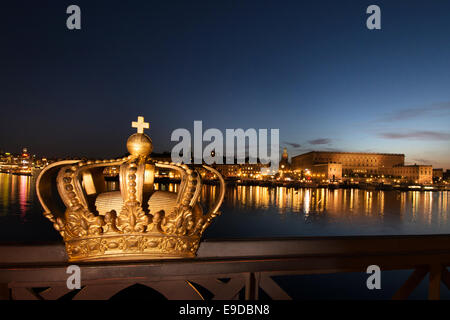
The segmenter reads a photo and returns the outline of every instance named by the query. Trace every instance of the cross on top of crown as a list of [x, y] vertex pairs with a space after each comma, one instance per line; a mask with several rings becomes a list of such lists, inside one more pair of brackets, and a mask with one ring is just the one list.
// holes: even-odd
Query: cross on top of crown
[[144, 122], [144, 117], [142, 116], [138, 116], [138, 118], [137, 122], [135, 121], [132, 122], [132, 126], [133, 128], [137, 128], [137, 133], [144, 133], [144, 129], [149, 129], [149, 124], [148, 122]]

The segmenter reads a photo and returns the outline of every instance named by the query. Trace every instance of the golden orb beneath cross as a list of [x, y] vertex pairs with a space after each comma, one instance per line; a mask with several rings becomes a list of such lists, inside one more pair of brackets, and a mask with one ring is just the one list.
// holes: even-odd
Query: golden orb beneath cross
[[127, 143], [127, 149], [129, 153], [133, 156], [146, 156], [150, 154], [152, 152], [153, 148], [152, 140], [146, 134], [140, 133], [135, 133], [128, 138]]

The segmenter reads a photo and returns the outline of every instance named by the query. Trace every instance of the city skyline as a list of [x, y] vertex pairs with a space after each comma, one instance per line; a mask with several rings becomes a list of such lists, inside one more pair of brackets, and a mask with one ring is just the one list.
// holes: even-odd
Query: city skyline
[[[415, 162], [408, 161], [408, 157], [404, 153], [398, 152], [397, 153], [391, 152], [382, 153], [378, 152], [365, 152], [353, 151], [331, 150], [311, 150], [296, 154], [292, 154], [288, 153], [288, 161], [291, 162], [292, 158], [312, 153], [330, 153], [347, 154], [386, 155], [400, 155], [405, 157], [404, 166], [425, 165], [433, 165], [430, 163], [426, 163], [422, 164]], [[28, 157], [39, 159], [46, 159], [51, 160], [62, 159], [66, 158], [69, 159], [97, 159], [79, 155], [69, 155], [57, 157], [48, 157], [47, 155], [38, 153], [27, 154]], [[0, 149], [0, 156], [18, 157], [23, 156], [23, 150], [27, 150], [28, 148], [24, 147], [21, 152], [8, 152]], [[152, 152], [151, 155], [155, 155], [157, 158], [160, 157], [166, 158], [171, 156], [171, 151], [164, 151], [162, 152]], [[229, 164], [231, 165], [238, 164], [236, 156], [233, 163], [227, 163], [225, 155], [221, 164]], [[117, 156], [119, 157], [130, 154], [127, 151], [122, 154]], [[282, 153], [289, 148], [283, 147], [284, 151], [280, 151], [280, 161]], [[437, 169], [450, 170], [450, 169], [446, 168], [438, 168], [433, 166], [433, 169]], [[249, 159], [247, 151], [245, 160], [247, 164]], [[193, 155], [191, 158], [193, 164]], [[257, 163], [260, 163], [257, 157]], [[215, 161], [214, 164], [218, 164]]]
[[193, 120], [202, 120], [207, 128], [280, 128], [280, 148], [287, 147], [290, 155], [298, 155], [312, 150], [366, 152], [405, 153], [408, 163], [429, 164], [436, 168], [450, 169], [450, 156], [448, 123], [450, 119], [450, 61], [450, 44], [447, 39], [450, 22], [446, 16], [450, 4], [434, 2], [425, 6], [423, 1], [397, 2], [378, 1], [382, 14], [382, 29], [373, 31], [365, 27], [367, 4], [348, 1], [307, 3], [285, 2], [283, 6], [270, 1], [263, 5], [253, 1], [241, 3], [145, 3], [133, 4], [79, 1], [83, 19], [81, 31], [70, 31], [65, 27], [66, 3], [48, 5], [10, 3], [1, 10], [9, 13], [2, 22], [18, 28], [2, 28], [1, 33], [7, 45], [0, 54], [2, 65], [0, 84], [4, 91], [1, 98], [0, 149], [13, 152], [28, 146], [32, 152], [52, 156], [76, 155], [101, 158], [117, 156], [126, 152], [125, 139], [133, 131], [128, 124], [140, 113], [151, 123], [147, 133], [153, 140], [156, 152], [171, 151], [170, 134], [176, 128], [192, 129]]

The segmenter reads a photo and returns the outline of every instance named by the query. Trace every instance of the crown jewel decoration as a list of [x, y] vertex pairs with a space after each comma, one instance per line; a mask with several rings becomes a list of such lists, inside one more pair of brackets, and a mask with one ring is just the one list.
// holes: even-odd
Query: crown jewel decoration
[[[45, 215], [53, 224], [64, 240], [69, 261], [139, 260], [144, 259], [183, 258], [194, 257], [199, 246], [201, 237], [204, 231], [210, 224], [213, 218], [220, 214], [219, 209], [224, 197], [225, 183], [221, 175], [214, 168], [204, 165], [188, 165], [154, 160], [149, 156], [153, 149], [152, 140], [143, 132], [150, 127], [140, 115], [137, 122], [132, 121], [132, 127], [137, 128], [137, 132], [128, 138], [126, 145], [130, 155], [119, 159], [90, 161], [74, 160], [59, 161], [48, 166], [41, 172], [37, 180], [37, 193]], [[205, 215], [199, 201], [202, 185], [201, 176], [198, 171], [202, 168], [218, 176], [220, 186], [216, 202]], [[181, 181], [177, 193], [154, 189], [154, 179], [156, 170], [171, 170], [178, 173]], [[119, 172], [120, 191], [108, 191], [103, 173], [106, 167], [120, 167]]]

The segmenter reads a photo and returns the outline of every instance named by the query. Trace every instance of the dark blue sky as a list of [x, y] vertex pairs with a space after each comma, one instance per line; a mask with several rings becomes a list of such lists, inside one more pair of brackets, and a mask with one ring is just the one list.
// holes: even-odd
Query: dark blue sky
[[[280, 143], [294, 155], [311, 150], [335, 150], [405, 153], [409, 163], [430, 163], [438, 167], [450, 168], [450, 1], [190, 1], [12, 1], [0, 4], [0, 107], [0, 149], [14, 152], [27, 145], [33, 153], [62, 156], [69, 155], [108, 157], [124, 154], [126, 138], [133, 132], [129, 124], [140, 114], [150, 121], [150, 135], [158, 152], [171, 150], [170, 133], [177, 128], [192, 129], [194, 120], [203, 120], [204, 128], [280, 128]], [[66, 27], [66, 8], [71, 4], [80, 5], [82, 13], [82, 31], [69, 31]], [[371, 3], [381, 6], [382, 30], [371, 31], [366, 28], [366, 9]]]

